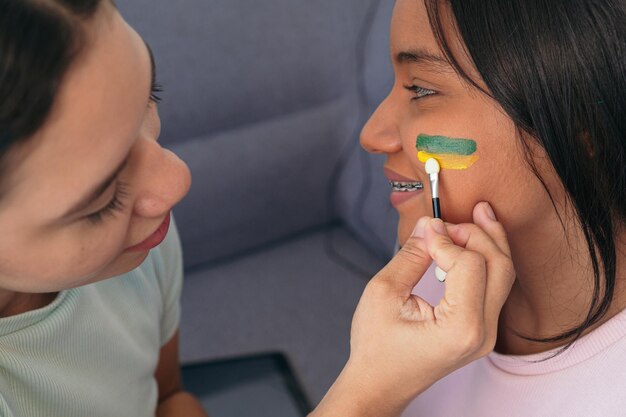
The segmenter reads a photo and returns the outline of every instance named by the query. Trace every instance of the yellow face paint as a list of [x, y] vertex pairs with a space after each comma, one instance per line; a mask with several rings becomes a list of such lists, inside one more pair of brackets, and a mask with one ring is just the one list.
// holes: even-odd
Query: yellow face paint
[[432, 154], [427, 152], [419, 151], [418, 156], [419, 160], [424, 163], [431, 158], [435, 158], [439, 163], [442, 169], [448, 169], [463, 170], [468, 168], [476, 162], [479, 158], [479, 157], [475, 155], [467, 156], [451, 154]]
[[477, 148], [475, 141], [468, 139], [451, 138], [443, 136], [432, 136], [420, 134], [417, 139], [416, 146], [418, 153], [418, 159], [424, 163], [430, 158], [435, 158], [443, 169], [448, 169], [463, 170], [468, 168], [476, 162], [479, 158], [475, 153]]

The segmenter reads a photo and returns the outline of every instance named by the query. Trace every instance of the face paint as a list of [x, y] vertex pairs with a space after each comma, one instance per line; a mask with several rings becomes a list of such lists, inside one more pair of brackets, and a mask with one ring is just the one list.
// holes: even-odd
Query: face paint
[[451, 138], [443, 136], [433, 136], [420, 134], [417, 139], [416, 145], [419, 160], [424, 163], [430, 158], [435, 158], [439, 163], [443, 169], [450, 169], [463, 170], [468, 168], [476, 162], [479, 158], [476, 154], [477, 145], [474, 140], [458, 138]]

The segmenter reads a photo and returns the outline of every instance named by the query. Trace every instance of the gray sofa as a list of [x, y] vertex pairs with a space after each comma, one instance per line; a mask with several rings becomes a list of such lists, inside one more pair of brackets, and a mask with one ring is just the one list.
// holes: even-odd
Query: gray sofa
[[393, 1], [387, 0], [177, 0], [135, 0], [117, 3], [123, 15], [151, 45], [157, 62], [158, 79], [165, 87], [160, 112], [163, 125], [161, 141], [189, 163], [194, 181], [188, 197], [174, 210], [183, 243], [186, 270], [181, 328], [181, 354], [184, 364], [273, 351], [285, 352], [312, 402], [319, 401], [339, 372], [348, 356], [350, 319], [367, 280], [390, 258], [395, 240], [395, 215], [388, 202], [389, 187], [382, 174], [383, 157], [367, 155], [358, 145], [358, 133], [365, 120], [389, 89], [393, 78], [388, 60], [388, 25]]

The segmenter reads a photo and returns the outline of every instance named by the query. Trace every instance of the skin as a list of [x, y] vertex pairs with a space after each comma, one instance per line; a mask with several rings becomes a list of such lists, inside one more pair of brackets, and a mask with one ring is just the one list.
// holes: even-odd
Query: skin
[[[0, 244], [0, 317], [14, 315], [41, 307], [51, 302], [59, 291], [98, 281], [125, 273], [139, 266], [148, 255], [148, 251], [124, 252], [154, 233], [171, 209], [189, 190], [191, 178], [187, 166], [172, 153], [159, 145], [160, 123], [156, 103], [151, 100], [151, 63], [145, 43], [108, 2], [104, 2], [95, 17], [85, 24], [87, 43], [64, 77], [49, 118], [43, 127], [29, 140], [11, 151], [7, 159], [9, 177], [5, 179], [4, 195], [0, 207], [0, 229], [4, 231]], [[155, 375], [159, 388], [159, 416], [178, 415], [201, 416], [205, 415], [195, 399], [181, 390], [178, 356], [178, 337], [177, 333], [162, 349]], [[110, 175], [112, 170], [127, 158], [127, 163], [104, 193], [74, 215], [65, 218], [66, 211], [91, 189]], [[113, 198], [119, 183], [123, 181], [125, 193], [120, 198], [124, 208], [104, 216], [99, 224], [89, 221], [86, 217], [106, 206]]]
[[[441, 207], [446, 221], [451, 224], [472, 223], [472, 209], [478, 202], [488, 201], [506, 230], [517, 277], [503, 310], [496, 349], [499, 353], [520, 354], [538, 353], [566, 343], [549, 344], [528, 342], [516, 336], [513, 330], [532, 337], [545, 337], [555, 335], [570, 327], [578, 325], [587, 313], [591, 299], [593, 276], [585, 242], [568, 205], [566, 195], [542, 148], [536, 145], [531, 146], [534, 161], [557, 205], [555, 210], [544, 187], [529, 168], [519, 144], [521, 139], [512, 121], [497, 103], [463, 81], [446, 63], [410, 62], [398, 60], [398, 54], [408, 51], [422, 50], [434, 55], [443, 56], [431, 31], [424, 2], [397, 0], [393, 15], [391, 27], [391, 53], [395, 76], [394, 87], [362, 130], [361, 144], [369, 152], [386, 154], [386, 167], [405, 177], [422, 182], [428, 187], [428, 177], [415, 152], [415, 139], [420, 134], [439, 135], [476, 140], [478, 161], [465, 171], [443, 170], [440, 176]], [[405, 243], [415, 223], [420, 217], [431, 214], [429, 192], [423, 192], [396, 207], [400, 217], [398, 231], [400, 244]], [[453, 31], [451, 20], [447, 18], [446, 25], [453, 52], [463, 67], [480, 85], [484, 85]], [[597, 326], [609, 319], [626, 306], [622, 280], [618, 279], [616, 297], [609, 312]], [[433, 93], [417, 99], [414, 91], [409, 91], [404, 87], [417, 85]], [[624, 276], [623, 255], [616, 276]], [[624, 253], [624, 234], [617, 237], [621, 244], [620, 253]], [[565, 229], [560, 223], [557, 211], [565, 221]]]

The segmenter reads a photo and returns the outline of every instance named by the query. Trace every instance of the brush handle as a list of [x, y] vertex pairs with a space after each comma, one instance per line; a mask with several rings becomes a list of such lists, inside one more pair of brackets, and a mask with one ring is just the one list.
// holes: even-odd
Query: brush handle
[[432, 198], [433, 216], [435, 218], [437, 218], [442, 219], [441, 214], [439, 198]]

